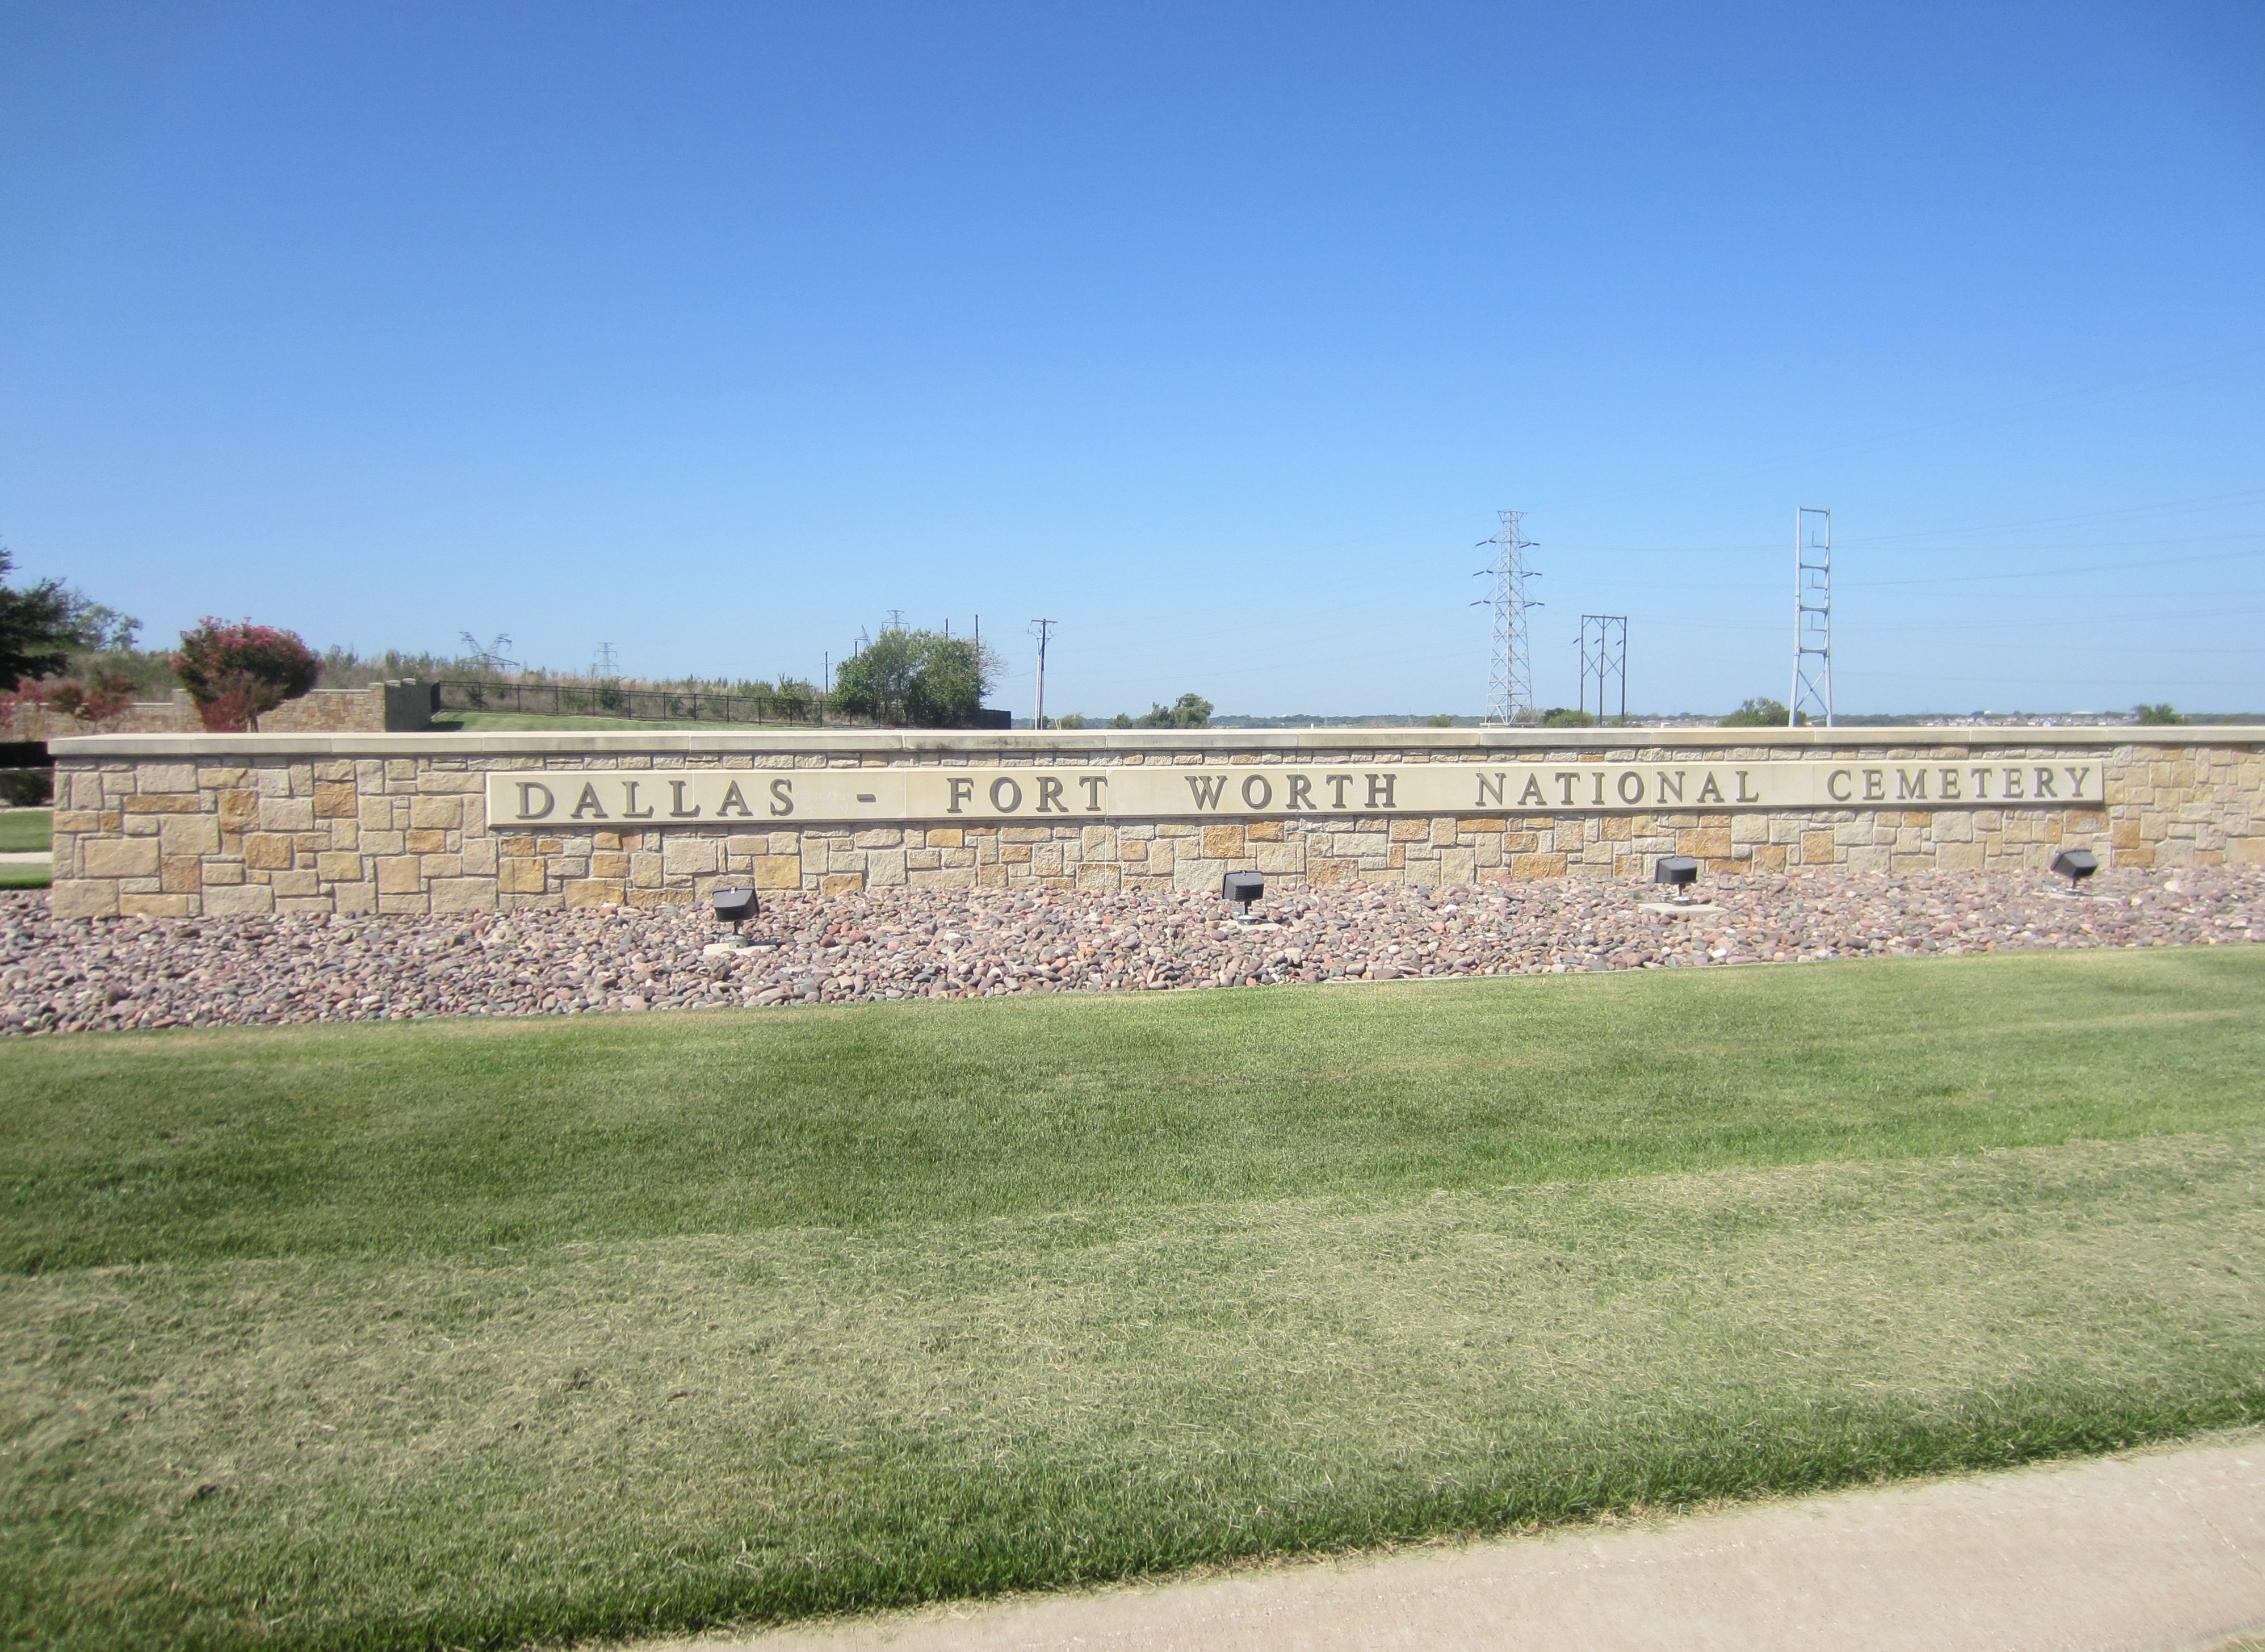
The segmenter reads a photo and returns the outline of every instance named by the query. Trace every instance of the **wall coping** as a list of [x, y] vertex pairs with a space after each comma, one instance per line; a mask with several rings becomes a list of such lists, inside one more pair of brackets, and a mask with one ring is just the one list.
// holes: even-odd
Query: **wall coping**
[[1797, 750], [1844, 746], [2265, 746], [2265, 725], [2141, 725], [1988, 728], [1926, 724], [1906, 727], [1540, 729], [1536, 728], [1385, 728], [1012, 731], [778, 730], [721, 731], [156, 734], [119, 733], [58, 739], [48, 743], [52, 756], [77, 758], [444, 757], [648, 754], [1068, 754], [1131, 752], [1306, 753], [1392, 749], [1445, 752], [1740, 746]]

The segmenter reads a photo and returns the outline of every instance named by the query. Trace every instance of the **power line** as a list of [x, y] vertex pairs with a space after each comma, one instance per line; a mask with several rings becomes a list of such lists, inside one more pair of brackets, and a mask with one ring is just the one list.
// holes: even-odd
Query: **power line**
[[1537, 544], [1521, 538], [1521, 511], [1498, 511], [1501, 526], [1496, 537], [1479, 543], [1497, 547], [1496, 562], [1473, 577], [1494, 579], [1494, 593], [1472, 605], [1489, 604], [1493, 608], [1493, 644], [1487, 722], [1506, 725], [1534, 720], [1526, 608], [1541, 605], [1524, 594], [1526, 579], [1540, 577], [1526, 565], [1524, 553]]
[[1584, 615], [1581, 621], [1580, 653], [1580, 711], [1587, 711], [1589, 685], [1592, 680], [1596, 683], [1597, 720], [1601, 724], [1605, 719], [1608, 688], [1617, 683], [1620, 720], [1627, 718], [1627, 666], [1628, 616]]
[[1039, 618], [1031, 622], [1038, 643], [1037, 666], [1034, 726], [1041, 730], [1045, 729], [1044, 700], [1045, 666], [1051, 630], [1060, 622], [1051, 618]]
[[1825, 507], [1796, 507], [1795, 651], [1790, 701], [1788, 708], [1788, 725], [1799, 724], [1805, 711], [1820, 712], [1825, 727], [1833, 725], [1833, 695], [1831, 644], [1832, 575], [1832, 512]]

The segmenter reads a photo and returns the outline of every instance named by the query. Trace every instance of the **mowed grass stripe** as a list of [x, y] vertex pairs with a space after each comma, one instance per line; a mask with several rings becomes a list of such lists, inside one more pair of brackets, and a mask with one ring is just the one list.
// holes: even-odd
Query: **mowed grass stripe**
[[1240, 1556], [1319, 1550], [2087, 1450], [2255, 1417], [2265, 1373], [2265, 1127], [1918, 1160], [1730, 1170], [1373, 1199], [1357, 1195], [1025, 1214], [937, 1224], [649, 1237], [443, 1255], [217, 1260], [53, 1272], [2, 1281], [0, 1612], [15, 1643], [58, 1646], [506, 1647], [1096, 1579]]
[[811, 1226], [848, 1227], [1336, 1194], [1377, 1201], [1517, 1183], [1912, 1155], [2218, 1129], [2254, 1121], [2265, 1090], [2265, 950], [2234, 947], [1358, 987], [1039, 999], [766, 1012], [92, 1036], [0, 1044], [0, 1266], [17, 1271], [236, 1255], [433, 1255], [509, 1246]]

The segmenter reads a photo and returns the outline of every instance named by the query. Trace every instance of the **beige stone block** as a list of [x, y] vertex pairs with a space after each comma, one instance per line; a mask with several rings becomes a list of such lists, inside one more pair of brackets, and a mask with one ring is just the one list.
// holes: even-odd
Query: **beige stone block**
[[974, 867], [971, 864], [959, 867], [947, 867], [934, 870], [908, 871], [908, 882], [912, 886], [944, 889], [967, 889], [975, 886], [976, 874]]
[[927, 847], [937, 848], [956, 848], [965, 847], [965, 833], [963, 828], [931, 827], [926, 833]]
[[671, 877], [694, 877], [715, 874], [722, 870], [723, 841], [717, 837], [681, 833], [663, 836], [661, 856], [665, 873]]
[[377, 895], [374, 883], [365, 882], [335, 884], [331, 891], [334, 910], [341, 914], [363, 915], [377, 911]]
[[2238, 863], [2256, 864], [2265, 863], [2265, 837], [2253, 837], [2234, 838], [2228, 844], [2229, 857]]
[[1250, 846], [1249, 856], [1253, 870], [1271, 876], [1293, 876], [1302, 870], [1306, 862], [1305, 845], [1296, 842], [1262, 842]]
[[359, 810], [358, 791], [351, 781], [317, 780], [314, 787], [313, 814], [317, 819], [337, 819], [353, 817]]
[[257, 821], [259, 799], [257, 793], [248, 789], [220, 792], [217, 801], [217, 817], [220, 826], [225, 832], [244, 832], [251, 829]]
[[424, 915], [428, 910], [427, 899], [421, 890], [413, 893], [378, 894], [377, 909], [381, 913], [404, 915]]
[[315, 824], [312, 798], [264, 796], [259, 800], [258, 825], [265, 832], [298, 832], [312, 830]]
[[863, 848], [895, 848], [902, 846], [904, 840], [904, 831], [898, 827], [859, 829], [853, 835], [853, 841], [856, 847]]
[[439, 829], [411, 829], [405, 833], [406, 851], [412, 854], [437, 854], [446, 852], [448, 848], [448, 833]]
[[435, 913], [465, 913], [494, 911], [497, 904], [498, 885], [495, 878], [457, 877], [436, 879], [430, 886], [431, 910]]
[[1729, 859], [1732, 853], [1732, 835], [1728, 828], [1701, 828], [1683, 831], [1678, 834], [1677, 844], [1679, 853], [1704, 859]]
[[1310, 884], [1317, 885], [1333, 884], [1344, 881], [1352, 875], [1355, 868], [1345, 861], [1308, 855], [1305, 870], [1306, 879]]
[[588, 859], [588, 873], [593, 877], [626, 880], [630, 876], [631, 856], [624, 852], [601, 850], [594, 850]]
[[128, 816], [174, 815], [193, 813], [196, 811], [197, 798], [191, 795], [137, 796], [127, 798], [123, 808]]
[[865, 855], [864, 881], [867, 887], [900, 887], [906, 884], [907, 877], [907, 854], [903, 849], [873, 849]]
[[160, 841], [156, 836], [142, 838], [89, 839], [80, 844], [81, 870], [90, 877], [112, 878], [156, 877], [159, 873]]
[[221, 848], [218, 819], [213, 815], [193, 814], [166, 817], [159, 822], [158, 839], [162, 854], [178, 855], [198, 855], [217, 854]]
[[411, 829], [445, 830], [458, 829], [462, 826], [462, 800], [457, 796], [419, 795], [410, 799], [410, 825]]
[[421, 888], [419, 862], [416, 857], [405, 855], [375, 857], [374, 861], [376, 885], [380, 895], [411, 893]]
[[1428, 841], [1430, 834], [1430, 826], [1428, 820], [1421, 817], [1395, 817], [1388, 822], [1387, 835], [1391, 841], [1402, 843], [1421, 842]]
[[143, 763], [136, 767], [134, 776], [135, 789], [138, 793], [194, 793], [198, 789], [198, 771], [194, 764]]
[[1788, 847], [1782, 844], [1758, 844], [1753, 847], [1749, 864], [1757, 871], [1781, 872], [1786, 870], [1788, 862]]
[[194, 893], [202, 888], [202, 863], [200, 858], [193, 855], [160, 856], [160, 891], [170, 893]]
[[570, 907], [587, 907], [608, 904], [623, 904], [627, 891], [622, 881], [608, 879], [572, 879], [565, 882], [564, 888], [565, 904]]
[[798, 889], [801, 885], [802, 864], [800, 855], [775, 853], [754, 861], [754, 883], [758, 889]]
[[1201, 855], [1206, 859], [1225, 859], [1240, 858], [1246, 851], [1246, 839], [1243, 827], [1239, 824], [1204, 826], [1201, 833]]
[[201, 896], [203, 912], [209, 916], [244, 916], [267, 913], [274, 910], [274, 891], [266, 884], [247, 884], [235, 886], [207, 886]]
[[198, 907], [197, 897], [193, 893], [122, 893], [118, 899], [118, 912], [123, 916], [182, 918], [194, 915]]
[[1556, 877], [1566, 875], [1568, 856], [1562, 853], [1512, 855], [1509, 858], [1509, 876], [1518, 879]]
[[852, 895], [860, 892], [864, 886], [864, 877], [860, 871], [827, 873], [820, 880], [821, 891], [827, 896]]
[[1945, 870], [1978, 870], [1983, 869], [1985, 857], [1983, 845], [1970, 840], [1964, 841], [1938, 842], [1934, 855], [1934, 864]]
[[358, 882], [362, 880], [364, 873], [361, 858], [358, 854], [324, 850], [316, 855], [316, 875], [324, 882]]
[[239, 767], [200, 768], [197, 771], [197, 786], [200, 790], [217, 790], [243, 786], [245, 782], [246, 770]]
[[2118, 850], [2138, 849], [2142, 844], [2141, 824], [2138, 820], [2126, 818], [2115, 820], [2110, 828], [2110, 848]]
[[512, 857], [501, 860], [498, 870], [499, 889], [501, 892], [517, 894], [541, 894], [546, 892], [547, 884], [546, 868], [542, 861], [526, 857]]
[[1450, 885], [1468, 884], [1476, 881], [1476, 856], [1474, 849], [1457, 847], [1442, 848], [1438, 857], [1440, 879]]
[[288, 869], [295, 862], [295, 841], [288, 835], [266, 833], [255, 833], [247, 835], [243, 841], [243, 857], [247, 867], [266, 870]]
[[56, 919], [110, 917], [117, 914], [120, 897], [116, 882], [101, 879], [58, 879], [52, 884], [49, 892], [49, 913]]
[[1459, 833], [1497, 833], [1506, 831], [1508, 825], [1507, 819], [1500, 817], [1463, 817], [1455, 821]]
[[1806, 831], [1801, 836], [1802, 860], [1804, 864], [1813, 865], [1830, 864], [1835, 858], [1837, 847], [1834, 833], [1828, 829]]
[[1076, 876], [1076, 886], [1082, 891], [1103, 894], [1118, 892], [1121, 884], [1121, 870], [1117, 865], [1109, 863], [1089, 863], [1079, 866]]

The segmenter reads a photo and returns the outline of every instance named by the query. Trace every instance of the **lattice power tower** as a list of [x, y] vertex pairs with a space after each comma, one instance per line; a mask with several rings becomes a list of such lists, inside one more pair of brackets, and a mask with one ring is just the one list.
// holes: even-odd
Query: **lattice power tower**
[[1493, 594], [1477, 600], [1493, 607], [1493, 650], [1487, 721], [1491, 724], [1530, 723], [1534, 719], [1526, 608], [1540, 605], [1525, 596], [1525, 581], [1540, 576], [1526, 567], [1523, 553], [1536, 544], [1520, 537], [1521, 512], [1506, 510], [1498, 513], [1501, 527], [1496, 537], [1480, 543], [1497, 548], [1496, 562], [1475, 576], [1495, 580]]
[[1596, 718], [1600, 724], [1606, 719], [1608, 694], [1616, 688], [1619, 704], [1617, 717], [1624, 723], [1627, 717], [1627, 689], [1626, 676], [1628, 616], [1584, 615], [1581, 621], [1580, 655], [1580, 710], [1587, 712], [1591, 684], [1595, 685]]
[[1796, 512], [1795, 648], [1788, 713], [1788, 724], [1797, 724], [1803, 717], [1831, 727], [1834, 721], [1831, 643], [1832, 576], [1832, 513], [1829, 508], [1798, 507]]

